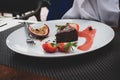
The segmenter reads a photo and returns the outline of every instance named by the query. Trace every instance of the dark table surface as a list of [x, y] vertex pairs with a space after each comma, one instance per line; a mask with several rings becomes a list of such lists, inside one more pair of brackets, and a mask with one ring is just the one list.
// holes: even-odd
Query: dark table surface
[[[114, 56], [117, 56], [116, 59], [120, 52], [120, 29], [114, 29], [115, 33], [115, 38], [107, 45], [95, 51], [92, 51], [92, 52], [80, 55], [68, 57], [58, 58], [39, 58], [22, 55], [15, 52], [9, 49], [6, 45], [6, 39], [9, 34], [13, 31], [23, 26], [21, 25], [7, 30], [2, 32], [0, 32], [0, 64], [9, 68], [11, 68], [17, 70], [19, 74], [19, 71], [26, 72], [26, 74], [29, 73], [28, 75], [31, 76], [30, 74], [37, 75], [47, 77], [42, 79], [40, 76], [38, 79], [33, 79], [31, 78], [27, 80], [48, 80], [48, 79], [59, 80], [112, 80], [113, 74], [113, 64], [115, 63], [114, 60]], [[1, 75], [2, 75], [1, 71], [0, 74]], [[17, 80], [19, 79], [15, 79], [13, 80]], [[26, 80], [28, 79], [26, 78], [25, 80]], [[21, 77], [24, 78], [26, 77]], [[9, 79], [12, 80], [14, 79]], [[24, 79], [20, 79], [23, 80], [24, 80]]]

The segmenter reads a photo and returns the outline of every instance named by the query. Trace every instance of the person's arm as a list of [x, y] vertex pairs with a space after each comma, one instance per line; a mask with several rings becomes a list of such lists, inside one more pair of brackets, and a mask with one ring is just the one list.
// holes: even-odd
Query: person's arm
[[74, 0], [73, 7], [62, 17], [63, 19], [67, 18], [71, 19], [70, 18], [74, 19], [72, 18], [77, 19], [75, 18], [83, 19], [96, 20], [107, 24], [111, 26], [118, 26], [119, 16], [119, 0]]

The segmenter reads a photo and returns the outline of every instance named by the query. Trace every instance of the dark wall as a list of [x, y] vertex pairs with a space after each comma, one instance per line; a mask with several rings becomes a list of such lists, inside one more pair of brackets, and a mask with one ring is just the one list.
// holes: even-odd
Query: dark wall
[[3, 11], [9, 11], [7, 12], [12, 11], [22, 11], [20, 12], [24, 11], [22, 12], [27, 11], [33, 9], [35, 9], [37, 6], [39, 0], [0, 0], [0, 12]]

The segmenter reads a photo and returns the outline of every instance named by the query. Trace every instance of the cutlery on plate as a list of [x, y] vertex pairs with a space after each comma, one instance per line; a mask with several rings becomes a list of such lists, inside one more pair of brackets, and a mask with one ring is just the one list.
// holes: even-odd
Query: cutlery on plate
[[2, 23], [4, 24], [0, 24], [0, 27], [2, 27], [8, 24], [6, 23]]
[[25, 22], [24, 23], [25, 27], [24, 25], [26, 34], [27, 37], [26, 42], [31, 44], [35, 44], [35, 43], [30, 34], [28, 30], [28, 24], [29, 23]]

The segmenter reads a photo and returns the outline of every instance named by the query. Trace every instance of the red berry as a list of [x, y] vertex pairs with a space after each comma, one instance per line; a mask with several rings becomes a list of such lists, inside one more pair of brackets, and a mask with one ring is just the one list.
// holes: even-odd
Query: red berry
[[76, 29], [77, 33], [79, 30], [79, 25], [75, 23], [67, 23], [67, 26], [70, 26]]
[[52, 43], [44, 43], [42, 46], [42, 47], [45, 51], [49, 53], [53, 53], [56, 52], [57, 48], [57, 46], [56, 45], [52, 45]]

